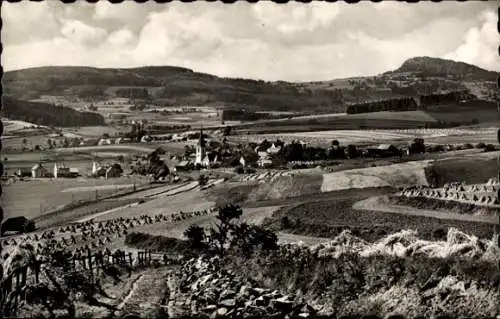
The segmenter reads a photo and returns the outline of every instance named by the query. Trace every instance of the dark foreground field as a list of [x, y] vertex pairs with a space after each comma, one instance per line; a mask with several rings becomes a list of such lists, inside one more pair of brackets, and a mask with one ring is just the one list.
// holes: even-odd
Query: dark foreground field
[[355, 197], [338, 199], [327, 199], [303, 203], [289, 207], [284, 207], [275, 212], [272, 217], [265, 220], [264, 224], [277, 230], [293, 234], [320, 237], [333, 238], [339, 235], [343, 230], [348, 229], [352, 231], [353, 235], [372, 242], [382, 238], [391, 233], [406, 229], [416, 230], [421, 238], [439, 240], [443, 239], [449, 228], [453, 227], [464, 232], [476, 235], [480, 238], [491, 239], [494, 233], [494, 226], [486, 223], [451, 220], [447, 220], [436, 218], [370, 211], [353, 210], [352, 205], [366, 196]]
[[493, 217], [499, 214], [499, 208], [480, 206], [452, 201], [448, 201], [430, 198], [419, 197], [415, 198], [411, 198], [396, 196], [390, 196], [388, 197], [390, 205], [391, 204], [408, 206], [420, 209], [448, 212], [460, 214], [472, 215], [491, 216]]

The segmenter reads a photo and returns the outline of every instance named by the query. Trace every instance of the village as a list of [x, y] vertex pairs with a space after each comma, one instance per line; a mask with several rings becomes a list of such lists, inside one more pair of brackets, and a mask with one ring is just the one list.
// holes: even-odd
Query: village
[[500, 318], [500, 101], [496, 23], [497, 5], [492, 2], [429, 2], [408, 6], [404, 2], [343, 4], [326, 2], [274, 4], [270, 1], [224, 5], [202, 1], [191, 4], [124, 1], [60, 4], [55, 1], [2, 3], [2, 92], [0, 132], [0, 318], [170, 318], [219, 319], [228, 318], [313, 319]]

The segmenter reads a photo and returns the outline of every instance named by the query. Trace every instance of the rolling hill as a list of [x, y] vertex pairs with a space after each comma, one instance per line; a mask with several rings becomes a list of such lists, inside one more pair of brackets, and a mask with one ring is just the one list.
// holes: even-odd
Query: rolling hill
[[223, 78], [179, 67], [163, 66], [132, 68], [106, 69], [87, 67], [40, 67], [6, 72], [3, 77], [4, 94], [20, 100], [32, 100], [44, 95], [76, 97], [85, 100], [103, 100], [115, 97], [126, 97], [142, 100], [158, 105], [203, 105], [246, 108], [255, 111], [285, 111], [305, 113], [343, 113], [346, 105], [368, 101], [424, 95], [446, 92], [468, 90], [480, 100], [494, 101], [497, 97], [496, 88], [497, 72], [488, 71], [466, 63], [427, 57], [417, 57], [405, 61], [398, 69], [374, 76], [318, 82], [292, 83], [282, 81], [270, 82], [259, 80], [231, 78]]
[[450, 77], [463, 80], [496, 81], [499, 74], [496, 72], [484, 70], [476, 66], [461, 62], [436, 58], [426, 57], [417, 57], [406, 60], [398, 70], [386, 72], [386, 74], [413, 73], [428, 77], [441, 77], [445, 78]]

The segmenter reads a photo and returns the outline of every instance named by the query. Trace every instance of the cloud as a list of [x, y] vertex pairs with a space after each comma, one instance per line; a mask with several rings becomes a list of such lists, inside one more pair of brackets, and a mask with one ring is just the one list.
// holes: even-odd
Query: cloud
[[481, 66], [493, 70], [500, 70], [500, 59], [497, 54], [497, 51], [500, 44], [500, 36], [496, 30], [497, 20], [495, 13], [491, 11], [483, 11], [479, 16], [480, 26], [475, 26], [471, 28], [466, 32], [461, 45], [452, 52], [451, 52], [443, 56], [446, 58], [461, 61]]
[[287, 34], [302, 31], [313, 31], [318, 28], [328, 26], [335, 18], [339, 12], [339, 7], [330, 5], [326, 6], [316, 3], [307, 4], [295, 3], [288, 3], [286, 8], [282, 5], [271, 2], [263, 2], [252, 7], [254, 13], [256, 17], [263, 25], [275, 28], [280, 32]]
[[111, 44], [116, 46], [120, 46], [130, 44], [133, 39], [134, 41], [134, 36], [132, 32], [130, 30], [126, 29], [121, 29], [109, 34], [107, 41]]
[[62, 26], [61, 30], [61, 34], [68, 39], [69, 39], [85, 46], [97, 43], [97, 44], [104, 39], [107, 34], [106, 30], [98, 27], [92, 27], [80, 21], [75, 20], [71, 21], [66, 21]]
[[[399, 67], [407, 58], [423, 55], [449, 58], [475, 64], [488, 69], [500, 70], [496, 49], [500, 43], [496, 30], [496, 7], [490, 3], [475, 2], [463, 3], [424, 3], [413, 5], [395, 2], [347, 4], [343, 3], [321, 3], [277, 5], [271, 2], [247, 3], [236, 3], [230, 6], [216, 3], [172, 3], [161, 5], [153, 3], [149, 5], [127, 2], [117, 5], [111, 5], [104, 1], [94, 4], [63, 5], [47, 1], [47, 5], [33, 4], [5, 4], [1, 14], [4, 19], [2, 64], [6, 70], [44, 65], [86, 65], [100, 67], [133, 67], [145, 65], [179, 65], [199, 71], [227, 77], [248, 77], [269, 80], [312, 81], [354, 76], [375, 74]], [[43, 19], [43, 24], [20, 18], [23, 13], [31, 19]]]

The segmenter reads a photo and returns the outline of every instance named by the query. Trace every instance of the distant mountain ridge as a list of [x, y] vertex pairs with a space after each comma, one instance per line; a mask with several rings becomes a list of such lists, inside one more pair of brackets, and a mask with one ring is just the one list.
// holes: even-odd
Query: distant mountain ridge
[[[74, 97], [91, 101], [123, 96], [130, 90], [130, 98], [144, 99], [149, 103], [166, 106], [171, 105], [214, 105], [227, 108], [241, 107], [259, 111], [328, 112], [344, 112], [346, 105], [365, 101], [398, 98], [445, 91], [462, 91], [471, 88], [478, 92], [473, 92], [477, 97], [493, 100], [497, 72], [488, 71], [466, 63], [430, 57], [416, 57], [406, 60], [398, 69], [373, 77], [362, 77], [319, 82], [291, 83], [283, 81], [271, 82], [259, 80], [232, 78], [224, 78], [191, 70], [183, 67], [167, 66], [151, 66], [130, 68], [56, 67], [41, 67], [5, 72], [3, 76], [4, 94], [8, 95], [20, 100], [29, 100], [38, 99], [41, 95]], [[465, 82], [474, 82], [472, 86]]]
[[388, 73], [408, 73], [410, 72], [419, 73], [430, 76], [461, 76], [465, 78], [488, 80], [495, 81], [499, 75], [498, 72], [489, 71], [473, 65], [462, 62], [438, 58], [426, 57], [415, 57], [405, 61], [401, 66], [401, 67], [393, 71], [387, 72]]

